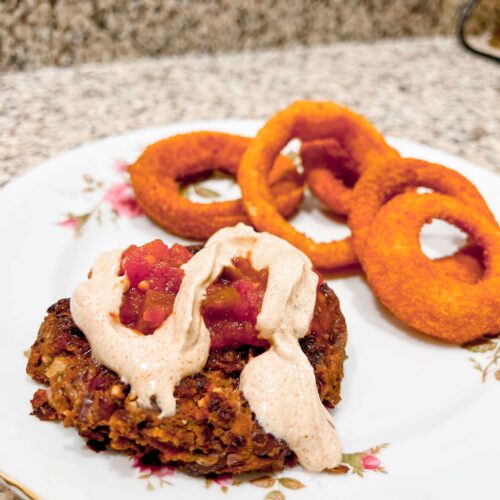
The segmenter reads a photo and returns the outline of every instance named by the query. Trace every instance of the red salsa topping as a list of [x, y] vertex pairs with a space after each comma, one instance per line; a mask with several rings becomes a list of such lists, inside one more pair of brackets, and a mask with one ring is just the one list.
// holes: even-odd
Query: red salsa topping
[[132, 245], [123, 252], [121, 268], [121, 275], [125, 274], [128, 278], [130, 283], [128, 290], [124, 293], [119, 313], [121, 323], [135, 329], [144, 334], [151, 334], [171, 314], [175, 297], [179, 290], [183, 276], [183, 271], [179, 268], [192, 257], [192, 253], [186, 248], [175, 243], [170, 249], [160, 240], [155, 240], [140, 247]]
[[207, 288], [206, 297], [202, 303], [201, 310], [205, 323], [212, 336], [212, 349], [218, 349], [226, 347], [235, 348], [245, 345], [249, 345], [257, 347], [268, 347], [269, 343], [264, 339], [260, 338], [255, 327], [257, 318], [260, 312], [267, 283], [268, 274], [267, 270], [256, 271], [252, 266], [248, 258], [233, 258], [233, 266], [224, 268], [218, 279]]
[[[183, 277], [183, 271], [179, 268], [193, 256], [187, 248], [176, 244], [169, 248], [160, 240], [155, 240], [140, 247], [132, 245], [123, 252], [121, 268], [121, 275], [125, 274], [129, 280], [130, 286], [123, 295], [119, 313], [121, 323], [146, 335], [153, 333], [172, 312], [175, 298], [179, 290]], [[206, 296], [201, 307], [201, 313], [212, 338], [211, 349], [236, 348], [245, 345], [268, 348], [269, 342], [259, 337], [255, 327], [257, 318], [262, 306], [268, 275], [268, 270], [255, 271], [248, 258], [234, 258], [233, 266], [225, 267], [219, 276], [206, 290]]]

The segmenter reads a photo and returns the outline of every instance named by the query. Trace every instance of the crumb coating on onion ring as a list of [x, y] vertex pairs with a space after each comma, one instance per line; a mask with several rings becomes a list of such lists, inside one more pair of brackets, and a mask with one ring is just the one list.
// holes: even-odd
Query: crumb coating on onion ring
[[[348, 215], [352, 198], [352, 190], [360, 175], [365, 171], [369, 164], [361, 157], [352, 153], [335, 138], [329, 138], [301, 143], [300, 155], [304, 169], [305, 181], [309, 188], [320, 201], [329, 209], [335, 213], [343, 215]], [[370, 162], [372, 167], [377, 162], [382, 168], [388, 158], [398, 158], [399, 154], [387, 144], [386, 152]]]
[[[470, 206], [450, 196], [435, 193], [427, 194], [408, 193], [395, 197], [380, 209], [369, 228], [363, 266], [369, 283], [379, 300], [398, 318], [419, 331], [447, 342], [459, 344], [468, 342], [487, 334], [500, 333], [500, 228], [492, 219], [477, 211], [471, 210]], [[483, 250], [485, 271], [480, 281], [473, 284], [461, 282], [442, 271], [421, 250], [419, 239], [422, 226], [434, 219], [442, 219], [454, 225], [470, 235]]]
[[330, 102], [298, 101], [275, 115], [265, 124], [247, 150], [243, 157], [238, 173], [238, 181], [241, 189], [244, 206], [254, 226], [261, 231], [267, 231], [287, 240], [308, 255], [316, 267], [331, 270], [358, 262], [349, 238], [325, 243], [318, 243], [295, 229], [279, 214], [274, 205], [267, 177], [274, 160], [286, 144], [296, 137], [304, 142], [332, 137], [340, 141], [356, 157], [369, 164], [379, 162], [387, 150], [387, 145], [382, 135], [364, 118], [341, 106]]
[[[223, 227], [233, 226], [240, 222], [250, 223], [240, 200], [220, 201], [209, 203], [196, 203], [184, 197], [180, 192], [181, 183], [193, 176], [217, 171], [221, 171], [235, 177], [237, 173], [240, 160], [251, 141], [251, 138], [216, 132], [201, 131], [173, 136], [150, 145], [129, 169], [133, 189], [138, 202], [148, 216], [165, 229], [185, 238], [204, 240]], [[301, 177], [292, 161], [281, 154], [273, 164], [266, 178], [269, 183], [273, 202], [279, 212], [288, 217], [298, 208], [303, 196], [303, 186]]]
[[[361, 176], [353, 191], [352, 208], [348, 218], [348, 223], [351, 228], [354, 248], [359, 259], [363, 265], [366, 245], [369, 239], [370, 227], [377, 213], [386, 202], [395, 196], [414, 188], [423, 187], [454, 197], [471, 206], [473, 210], [477, 211], [493, 221], [494, 217], [483, 198], [475, 186], [467, 179], [457, 172], [446, 167], [421, 160], [410, 158], [391, 159], [383, 168], [372, 168]], [[479, 280], [483, 271], [481, 264], [481, 251], [468, 245], [451, 256], [438, 259], [433, 263], [453, 276], [466, 282], [474, 282]]]

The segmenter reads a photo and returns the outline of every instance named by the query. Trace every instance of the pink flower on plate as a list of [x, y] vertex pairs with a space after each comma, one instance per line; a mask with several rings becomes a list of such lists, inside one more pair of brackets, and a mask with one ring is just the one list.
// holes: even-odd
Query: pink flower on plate
[[133, 196], [130, 185], [126, 183], [122, 183], [110, 187], [105, 194], [103, 200], [109, 203], [114, 211], [119, 215], [128, 218], [134, 218], [143, 215], [143, 211], [139, 206]]
[[223, 474], [213, 478], [213, 482], [219, 485], [220, 486], [228, 486], [232, 484], [232, 475], [230, 474]]
[[116, 160], [114, 164], [114, 169], [118, 172], [123, 173], [128, 171], [129, 164], [126, 162], [122, 160]]
[[133, 457], [132, 467], [139, 469], [140, 472], [151, 475], [156, 477], [161, 478], [174, 475], [175, 471], [173, 467], [166, 465], [158, 463], [147, 463], [144, 456], [143, 457], [137, 455]]
[[75, 231], [76, 231], [78, 226], [78, 222], [76, 218], [72, 217], [68, 217], [68, 218], [58, 223], [59, 226]]
[[61, 227], [68, 229], [74, 232], [77, 236], [81, 235], [82, 230], [85, 224], [87, 223], [93, 212], [92, 211], [76, 215], [70, 212], [65, 214], [65, 219], [56, 223]]
[[377, 456], [382, 450], [386, 449], [389, 445], [387, 442], [379, 445], [371, 447], [370, 449], [364, 451], [353, 453], [344, 453], [342, 456], [342, 465], [346, 466], [355, 474], [363, 478], [366, 471], [371, 471], [379, 473], [387, 473], [380, 460]]
[[364, 470], [375, 470], [381, 465], [381, 461], [376, 456], [368, 454], [362, 457], [361, 464]]

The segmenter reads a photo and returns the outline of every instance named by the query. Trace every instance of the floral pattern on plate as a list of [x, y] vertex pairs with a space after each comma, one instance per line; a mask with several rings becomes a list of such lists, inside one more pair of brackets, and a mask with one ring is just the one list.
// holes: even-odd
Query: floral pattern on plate
[[[286, 498], [281, 488], [292, 490], [297, 490], [307, 487], [299, 480], [289, 476], [285, 476], [280, 473], [272, 473], [262, 474], [255, 473], [238, 476], [223, 475], [205, 479], [205, 488], [209, 488], [214, 484], [220, 487], [221, 492], [226, 493], [231, 486], [238, 486], [246, 484], [265, 489], [272, 489], [263, 499], [268, 500], [282, 500]], [[379, 457], [380, 452], [388, 447], [388, 442], [360, 452], [342, 454], [341, 464], [334, 469], [324, 472], [330, 474], [351, 474], [363, 477], [366, 472], [372, 472], [387, 473]], [[140, 457], [134, 456], [132, 466], [140, 471], [139, 479], [147, 480], [147, 490], [151, 491], [155, 489], [154, 483], [161, 487], [174, 485], [164, 478], [175, 475], [175, 469], [171, 466], [141, 463]]]
[[104, 203], [109, 205], [115, 218], [121, 217], [131, 219], [145, 215], [134, 197], [128, 172], [128, 164], [121, 160], [116, 160], [114, 164], [114, 170], [121, 176], [121, 182], [114, 183], [108, 186], [105, 185], [103, 181], [97, 180], [90, 174], [83, 174], [84, 187], [82, 189], [83, 193], [101, 192], [102, 196], [95, 206], [91, 210], [78, 214], [69, 211], [64, 214], [64, 219], [56, 223], [60, 226], [74, 231], [76, 236], [81, 236], [85, 226], [92, 217], [96, 217], [97, 221], [101, 223], [102, 217], [102, 207]]
[[[121, 217], [130, 219], [144, 215], [134, 198], [127, 169], [129, 164], [120, 160], [115, 160], [112, 166], [117, 177], [116, 181], [105, 183], [89, 174], [83, 175], [82, 193], [94, 193], [100, 198], [90, 210], [74, 213], [70, 211], [57, 224], [63, 228], [72, 230], [78, 236], [82, 234], [88, 221], [93, 218], [98, 222], [106, 223]], [[306, 484], [291, 476], [295, 473], [291, 469], [286, 477], [280, 474], [248, 475], [244, 478], [228, 476], [223, 476], [205, 480], [205, 488], [219, 487], [224, 494], [231, 487], [246, 484], [269, 491], [264, 498], [268, 500], [284, 499], [286, 491], [307, 488]], [[500, 381], [500, 337], [486, 336], [462, 347], [469, 352], [468, 362], [479, 374], [478, 381], [486, 382], [492, 380]], [[383, 444], [360, 452], [343, 454], [342, 463], [332, 474], [356, 475], [362, 477], [371, 472], [387, 473], [378, 455], [389, 445]], [[133, 466], [140, 471], [139, 479], [145, 480], [147, 491], [168, 486], [175, 486], [175, 473], [173, 468], [164, 466], [159, 467], [145, 466], [134, 458]], [[201, 186], [194, 185], [183, 189], [183, 193], [189, 197], [190, 190], [201, 198], [214, 199], [221, 195], [215, 191]], [[101, 210], [105, 205], [111, 209], [112, 219], [108, 211]]]
[[494, 336], [484, 336], [479, 339], [463, 345], [463, 347], [474, 354], [468, 358], [474, 369], [480, 372], [482, 382], [486, 382], [488, 379], [491, 373], [496, 381], [500, 381], [500, 337], [498, 334]]

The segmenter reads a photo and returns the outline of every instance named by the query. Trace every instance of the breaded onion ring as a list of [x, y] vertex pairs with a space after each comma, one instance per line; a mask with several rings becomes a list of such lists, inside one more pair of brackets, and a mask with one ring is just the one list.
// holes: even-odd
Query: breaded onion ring
[[[348, 217], [348, 224], [351, 229], [354, 247], [359, 260], [363, 265], [364, 259], [364, 252], [369, 236], [370, 226], [374, 218], [383, 205], [393, 197], [406, 191], [410, 188], [424, 187], [454, 197], [471, 206], [471, 209], [479, 212], [494, 221], [494, 217], [483, 198], [475, 186], [467, 179], [457, 172], [441, 165], [410, 158], [399, 158], [388, 161], [383, 168], [371, 168], [361, 176], [353, 191], [351, 210]], [[453, 276], [464, 281], [473, 282], [479, 279], [482, 273], [482, 268], [478, 259], [480, 252], [463, 249], [451, 256], [435, 260], [434, 263]]]
[[[383, 206], [377, 214], [368, 230], [363, 266], [369, 283], [380, 301], [398, 318], [420, 331], [451, 343], [465, 343], [486, 334], [497, 334], [500, 330], [500, 228], [492, 219], [455, 198], [437, 193], [425, 194], [408, 193], [396, 197]], [[427, 257], [422, 253], [419, 242], [420, 231], [424, 224], [436, 218], [444, 220], [456, 226], [470, 235], [484, 251], [485, 271], [480, 281], [474, 284], [461, 282], [443, 272]]]
[[[179, 183], [194, 175], [210, 172], [217, 170], [236, 176], [240, 159], [251, 141], [250, 138], [216, 132], [201, 131], [173, 136], [150, 145], [129, 169], [132, 185], [138, 202], [148, 216], [161, 226], [171, 232], [184, 237], [201, 240], [206, 239], [221, 228], [234, 225], [240, 222], [250, 223], [240, 200], [222, 201], [210, 203], [195, 203], [182, 196], [179, 191]], [[273, 201], [277, 210], [286, 217], [294, 212], [302, 200], [303, 188], [301, 177], [290, 158], [279, 155], [266, 178], [269, 183]]]
[[376, 163], [386, 154], [387, 146], [383, 138], [371, 124], [362, 117], [339, 105], [327, 102], [298, 101], [275, 115], [265, 124], [247, 150], [243, 157], [238, 173], [238, 182], [241, 189], [244, 206], [254, 226], [263, 231], [268, 231], [290, 242], [309, 256], [317, 268], [332, 269], [358, 262], [349, 238], [328, 243], [317, 243], [292, 227], [278, 212], [273, 204], [273, 199], [267, 179], [273, 161], [285, 145], [294, 138], [298, 138], [305, 142], [310, 140], [334, 137], [342, 143], [354, 156], [369, 164]]
[[[365, 171], [368, 164], [363, 157], [356, 157], [335, 138], [328, 138], [301, 143], [300, 153], [305, 175], [305, 182], [317, 198], [329, 209], [338, 214], [344, 215], [348, 214], [352, 196], [352, 189], [361, 174]], [[373, 159], [371, 165], [373, 166], [375, 160], [383, 165], [387, 158], [396, 158], [400, 155], [387, 144], [385, 154]]]
[[481, 248], [473, 243], [468, 243], [451, 255], [435, 259], [431, 259], [432, 264], [437, 265], [440, 270], [456, 280], [472, 284], [478, 282], [481, 278], [484, 272], [483, 262], [484, 258]]

